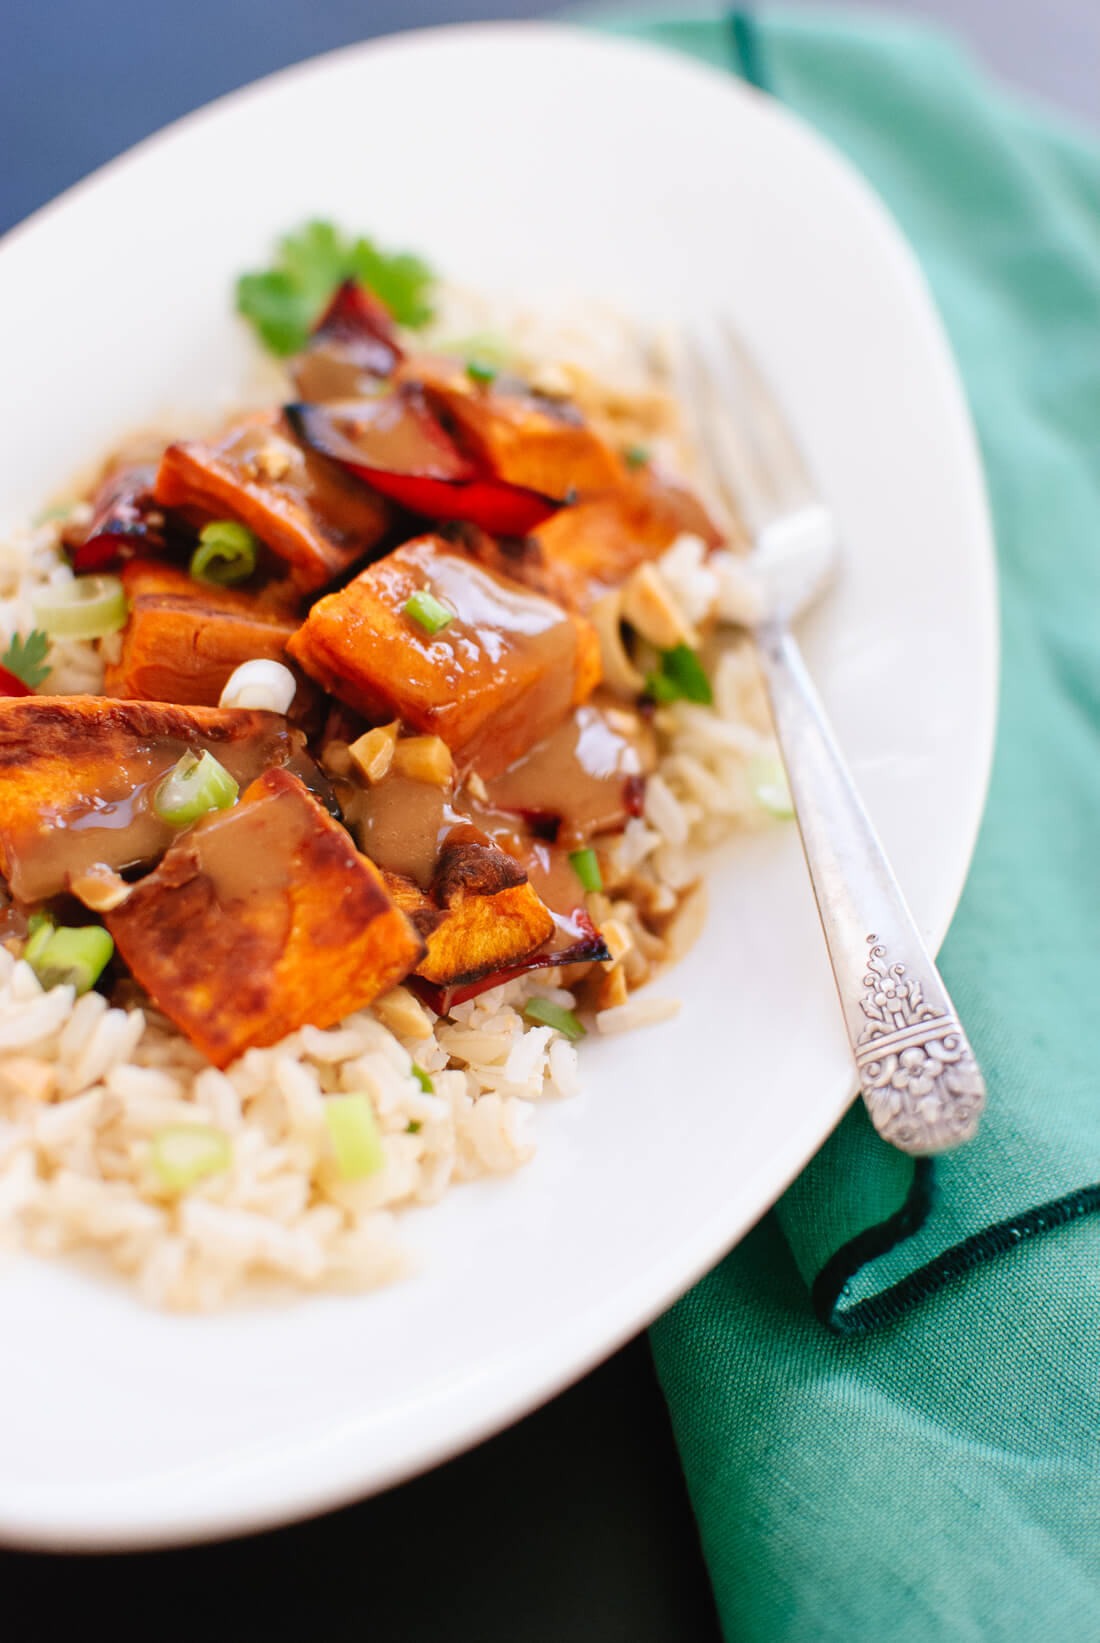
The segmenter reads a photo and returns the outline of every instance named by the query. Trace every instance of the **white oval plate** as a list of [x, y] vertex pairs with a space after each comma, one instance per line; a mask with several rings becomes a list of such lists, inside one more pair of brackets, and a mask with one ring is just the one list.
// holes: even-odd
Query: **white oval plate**
[[[15, 231], [0, 250], [1, 451], [19, 457], [0, 485], [0, 516], [19, 520], [120, 433], [173, 406], [209, 407], [214, 389], [248, 374], [251, 344], [230, 311], [232, 276], [265, 260], [275, 233], [315, 214], [421, 250], [454, 277], [502, 289], [571, 287], [653, 314], [727, 307], [786, 399], [845, 531], [844, 579], [806, 631], [807, 653], [857, 777], [927, 936], [940, 941], [961, 888], [983, 801], [995, 722], [996, 640], [993, 562], [981, 473], [955, 370], [916, 265], [881, 206], [836, 154], [778, 106], [722, 75], [640, 46], [556, 26], [520, 24], [429, 31], [335, 53], [235, 94], [142, 145]], [[385, 1487], [470, 1445], [547, 1398], [652, 1319], [722, 1255], [776, 1197], [843, 1113], [853, 1081], [824, 950], [793, 827], [730, 846], [712, 880], [712, 913], [701, 944], [657, 989], [686, 1001], [676, 1023], [583, 1048], [584, 1095], [539, 1112], [537, 1160], [514, 1177], [467, 1186], [403, 1223], [421, 1270], [386, 1291], [194, 1318], [156, 1315], [119, 1287], [70, 1267], [17, 1259], [0, 1274], [0, 1537], [37, 1545], [129, 1546], [210, 1536], [285, 1520]]]

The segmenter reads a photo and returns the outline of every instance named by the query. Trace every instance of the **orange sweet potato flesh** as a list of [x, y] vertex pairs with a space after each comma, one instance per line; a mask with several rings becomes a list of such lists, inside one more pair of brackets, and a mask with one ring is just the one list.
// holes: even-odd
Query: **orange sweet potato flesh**
[[630, 475], [616, 490], [563, 509], [538, 528], [515, 574], [517, 578], [541, 587], [576, 610], [585, 611], [605, 592], [624, 582], [637, 566], [660, 556], [682, 532], [698, 535], [712, 548], [719, 545], [723, 537], [691, 491], [655, 473], [648, 466]]
[[555, 498], [605, 491], [622, 483], [627, 471], [621, 456], [587, 424], [574, 406], [532, 392], [519, 383], [475, 384], [461, 363], [429, 355], [404, 360], [395, 373], [395, 380], [422, 383], [430, 401], [453, 426], [461, 445], [496, 477]]
[[528, 881], [525, 871], [514, 859], [493, 846], [472, 842], [445, 843], [428, 896], [410, 880], [389, 874], [382, 875], [397, 905], [406, 912], [426, 940], [426, 954], [416, 968], [417, 975], [438, 986], [467, 984], [508, 967], [538, 949], [555, 930], [553, 917]]
[[157, 868], [105, 920], [123, 959], [157, 1005], [215, 1066], [224, 1067], [250, 1047], [271, 1045], [306, 1023], [324, 1028], [370, 1003], [405, 977], [425, 951], [419, 934], [389, 896], [377, 868], [356, 850], [349, 836], [289, 771], [273, 769], [251, 785], [234, 808], [205, 818], [173, 845]]
[[278, 715], [243, 709], [225, 710], [89, 696], [32, 697], [0, 699], [0, 869], [16, 897], [31, 902], [64, 892], [72, 876], [99, 862], [118, 869], [158, 858], [177, 833], [155, 815], [151, 802], [159, 781], [185, 751], [211, 752], [242, 786], [273, 766], [281, 766], [301, 754], [304, 738]]
[[162, 561], [134, 558], [120, 572], [130, 608], [118, 659], [106, 666], [104, 688], [106, 695], [177, 703], [216, 706], [231, 674], [244, 662], [259, 658], [285, 662], [285, 646], [299, 624], [295, 598], [283, 589], [248, 592], [199, 584], [186, 571]]
[[294, 438], [280, 411], [254, 412], [211, 440], [180, 442], [170, 445], [161, 459], [154, 490], [157, 502], [198, 522], [214, 518], [231, 518], [245, 524], [277, 559], [284, 561], [295, 586], [304, 591], [316, 590], [353, 567], [380, 542], [392, 517], [388, 503], [324, 456], [303, 448]]
[[[557, 726], [594, 689], [600, 678], [599, 641], [593, 626], [540, 595], [481, 566], [437, 536], [427, 536], [408, 543], [371, 566], [340, 591], [318, 601], [287, 651], [323, 687], [365, 716], [380, 722], [399, 717], [417, 731], [440, 736], [448, 744], [460, 769], [476, 768], [486, 778], [498, 773]], [[455, 614], [449, 625], [431, 635], [405, 609], [410, 596], [424, 589]]]

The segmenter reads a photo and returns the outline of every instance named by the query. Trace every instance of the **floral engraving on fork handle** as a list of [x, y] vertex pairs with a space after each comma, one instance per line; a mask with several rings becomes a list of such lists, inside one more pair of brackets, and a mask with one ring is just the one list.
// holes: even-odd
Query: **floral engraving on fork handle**
[[955, 1012], [927, 1003], [921, 980], [909, 978], [905, 964], [889, 962], [887, 951], [872, 933], [867, 938], [869, 953], [863, 984], [867, 990], [859, 1003], [868, 1023], [856, 1042], [855, 1053], [864, 1098], [880, 1135], [903, 1151], [940, 1151], [961, 1143], [972, 1133], [985, 1102], [985, 1085]]

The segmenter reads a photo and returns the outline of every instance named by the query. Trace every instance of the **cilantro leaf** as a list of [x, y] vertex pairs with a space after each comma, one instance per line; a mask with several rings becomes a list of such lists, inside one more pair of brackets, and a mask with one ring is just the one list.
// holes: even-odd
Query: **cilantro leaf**
[[414, 328], [424, 326], [433, 315], [428, 298], [434, 277], [429, 267], [412, 253], [385, 253], [367, 238], [350, 239], [331, 223], [314, 220], [280, 239], [276, 261], [269, 270], [244, 273], [236, 282], [236, 309], [252, 323], [267, 348], [283, 357], [303, 348], [311, 328], [339, 283], [353, 276], [386, 304], [398, 324]]
[[44, 631], [33, 629], [24, 641], [18, 633], [14, 635], [7, 650], [0, 658], [0, 665], [16, 676], [32, 690], [36, 689], [49, 675], [52, 669], [46, 661], [50, 646], [50, 639]]

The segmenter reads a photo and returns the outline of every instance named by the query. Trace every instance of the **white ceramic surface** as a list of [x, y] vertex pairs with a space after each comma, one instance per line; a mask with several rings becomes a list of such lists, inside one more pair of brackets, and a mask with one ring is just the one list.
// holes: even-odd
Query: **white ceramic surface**
[[[917, 268], [883, 209], [839, 158], [779, 107], [717, 73], [636, 45], [542, 24], [427, 31], [331, 55], [231, 96], [139, 147], [21, 227], [0, 247], [0, 518], [20, 519], [119, 434], [171, 406], [203, 408], [217, 385], [247, 373], [251, 343], [230, 311], [231, 276], [264, 260], [274, 233], [314, 213], [419, 249], [457, 278], [505, 289], [567, 286], [667, 317], [718, 304], [734, 314], [787, 401], [843, 526], [847, 555], [840, 585], [806, 627], [807, 652], [842, 742], [925, 932], [938, 943], [960, 892], [984, 797], [995, 716], [996, 624], [991, 544], [979, 464], [955, 370]], [[157, 1316], [116, 1285], [67, 1266], [17, 1260], [0, 1271], [0, 1538], [29, 1544], [134, 1545], [213, 1535], [284, 1520], [384, 1487], [469, 1445], [554, 1393], [660, 1312], [753, 1224], [834, 1125], [849, 1099], [850, 1067], [816, 917], [793, 827], [725, 849], [713, 877], [711, 918], [699, 948], [658, 987], [686, 1000], [677, 1023], [583, 1048], [584, 1095], [540, 1111], [537, 1161], [513, 1177], [459, 1188], [438, 1208], [404, 1218], [421, 1270], [387, 1291], [195, 1318]]]

